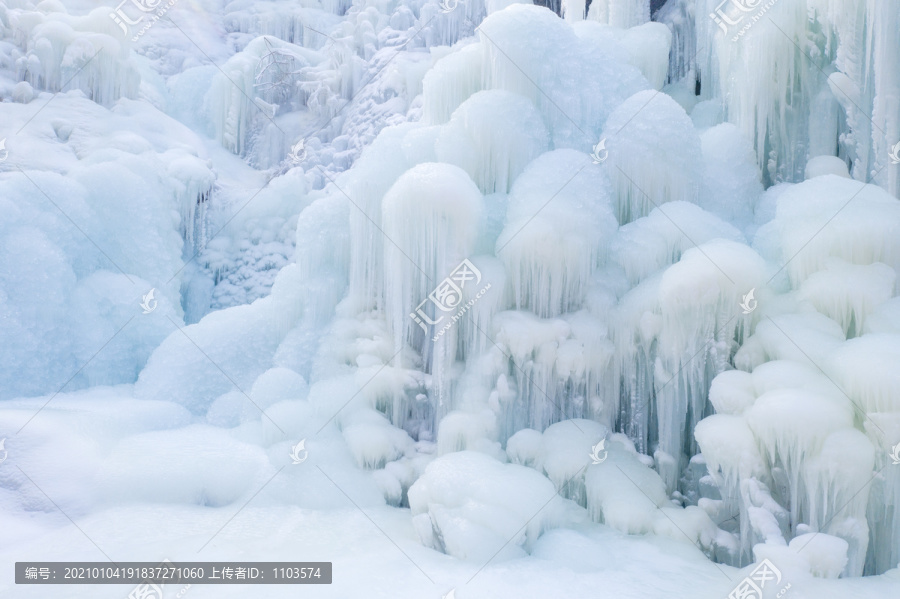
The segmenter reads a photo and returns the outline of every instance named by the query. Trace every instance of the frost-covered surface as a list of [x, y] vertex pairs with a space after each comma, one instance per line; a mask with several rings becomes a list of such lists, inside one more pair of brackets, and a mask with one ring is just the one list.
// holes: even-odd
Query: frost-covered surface
[[[749, 2], [595, 0], [591, 2], [360, 0], [130, 2], [114, 6], [91, 0], [12, 0], [0, 6], [0, 526], [0, 596], [124, 597], [121, 586], [14, 586], [11, 564], [27, 560], [332, 560], [334, 585], [311, 589], [325, 597], [459, 597], [725, 597], [762, 563], [779, 568], [778, 586], [765, 588], [764, 597], [890, 597], [900, 592], [900, 110], [900, 6], [889, 1], [778, 0], [754, 21]], [[293, 587], [192, 586], [189, 596], [296, 596]], [[149, 7], [166, 8], [160, 19], [129, 26]]]

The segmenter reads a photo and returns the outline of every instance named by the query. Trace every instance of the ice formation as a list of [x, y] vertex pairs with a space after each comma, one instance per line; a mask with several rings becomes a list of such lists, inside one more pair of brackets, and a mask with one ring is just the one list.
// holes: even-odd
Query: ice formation
[[[700, 558], [738, 569], [767, 558], [803, 579], [869, 576], [871, 584], [811, 582], [810, 592], [887, 596], [900, 559], [900, 379], [900, 304], [897, 274], [900, 267], [900, 9], [894, 1], [780, 0], [745, 16], [718, 0], [646, 0], [407, 2], [197, 2], [131, 40], [104, 7], [17, 0], [0, 12], [0, 294], [0, 436], [61, 457], [49, 464], [10, 453], [11, 459], [53, 481], [46, 491], [79, 514], [134, 505], [213, 510], [250, 502], [270, 476], [260, 509], [360, 510], [370, 524], [383, 518], [404, 549], [437, 570], [454, 558], [466, 563], [544, 559], [566, 547], [650, 547], [659, 554], [695, 547]], [[15, 472], [0, 478], [0, 505], [17, 516], [50, 505]], [[413, 582], [401, 596], [426, 596]]]

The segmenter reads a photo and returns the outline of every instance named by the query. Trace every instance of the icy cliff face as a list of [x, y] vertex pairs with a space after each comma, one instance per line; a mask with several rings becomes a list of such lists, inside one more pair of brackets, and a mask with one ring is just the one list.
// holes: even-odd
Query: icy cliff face
[[[550, 529], [600, 522], [626, 533], [687, 538], [712, 560], [738, 567], [768, 557], [821, 577], [879, 575], [900, 563], [900, 382], [895, 368], [900, 355], [900, 74], [900, 6], [888, 1], [812, 0], [669, 0], [650, 23], [650, 3], [610, 0], [560, 3], [557, 13], [529, 2], [233, 2], [191, 22], [188, 33], [161, 19], [138, 41], [123, 38], [109, 8], [21, 2], [0, 9], [0, 106], [23, 135], [4, 127], [9, 159], [0, 169], [0, 335], [0, 399], [125, 383], [124, 396], [168, 406], [164, 421], [211, 445], [233, 434], [251, 449], [233, 447], [217, 458], [240, 480], [272, 465], [265, 452], [304, 436], [334, 450], [371, 501], [410, 507], [412, 526], [424, 545], [466, 560], [491, 555], [485, 547], [516, 537], [502, 559], [522, 557]], [[177, 470], [187, 491], [154, 495], [149, 501], [230, 503], [250, 488], [213, 478], [198, 482], [195, 464]], [[127, 455], [113, 452], [98, 476], [115, 498]], [[499, 513], [527, 518], [554, 489], [561, 497], [527, 527]], [[157, 432], [177, 447], [179, 433]], [[151, 287], [159, 308], [145, 304]]]

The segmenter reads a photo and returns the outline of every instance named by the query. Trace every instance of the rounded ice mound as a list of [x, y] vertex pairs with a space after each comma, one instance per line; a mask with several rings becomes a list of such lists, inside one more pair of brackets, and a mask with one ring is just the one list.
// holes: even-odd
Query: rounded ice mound
[[443, 456], [430, 463], [421, 478], [407, 492], [414, 526], [423, 544], [458, 558], [483, 563], [490, 559], [511, 559], [525, 556], [541, 533], [549, 529], [586, 521], [586, 514], [571, 502], [558, 496], [552, 483], [532, 469], [512, 464], [504, 464], [481, 453], [466, 451]]
[[809, 566], [809, 570], [814, 576], [824, 578], [838, 578], [848, 561], [848, 543], [844, 539], [827, 534], [819, 533], [807, 533], [796, 537], [790, 541], [788, 548], [804, 557]]
[[573, 27], [543, 7], [517, 4], [488, 16], [481, 24], [478, 31], [483, 53], [483, 80], [485, 89], [505, 89], [530, 99], [537, 107], [549, 129], [554, 147], [588, 149], [598, 142], [597, 134], [612, 110], [632, 94], [650, 86], [638, 69], [608, 54], [595, 52], [596, 44], [577, 38]]
[[650, 90], [645, 90], [632, 95], [613, 111], [605, 123], [602, 136], [606, 141], [607, 159], [605, 164], [617, 193], [617, 214], [619, 222], [623, 224], [647, 215], [655, 207], [667, 202], [680, 200], [697, 203], [703, 170], [701, 141], [690, 118], [681, 106], [666, 94]]
[[585, 475], [585, 482], [587, 506], [593, 520], [604, 523], [611, 527], [628, 534], [643, 534], [652, 531], [657, 517], [659, 517], [658, 509], [668, 504], [665, 484], [656, 472], [642, 463], [631, 449], [618, 442], [609, 444], [607, 458], [598, 464], [591, 464]]
[[856, 405], [866, 412], [900, 412], [900, 372], [897, 367], [900, 362], [900, 334], [871, 334], [847, 341], [836, 348], [826, 363], [830, 365], [829, 371]]
[[529, 308], [542, 317], [556, 316], [581, 306], [590, 277], [606, 254], [608, 244], [618, 227], [611, 208], [613, 194], [609, 180], [601, 168], [591, 164], [589, 156], [574, 150], [561, 149], [543, 154], [532, 162], [516, 180], [509, 195], [506, 223], [497, 241], [497, 252], [509, 272], [508, 285], [517, 309]]
[[304, 378], [289, 368], [277, 367], [268, 370], [258, 377], [252, 387], [250, 395], [262, 409], [283, 400], [294, 399], [304, 399], [308, 393], [308, 386]]
[[890, 299], [893, 294], [897, 277], [895, 270], [882, 263], [875, 263], [867, 265], [852, 264], [836, 258], [825, 262], [825, 268], [811, 274], [800, 286], [798, 295], [802, 299], [809, 302], [820, 312], [840, 324], [847, 338], [857, 336], [863, 329], [869, 314], [880, 304]]
[[30, 102], [34, 97], [34, 91], [31, 85], [25, 81], [21, 81], [13, 87], [12, 94], [12, 98], [14, 102], [26, 104]]
[[549, 138], [546, 126], [540, 114], [531, 101], [521, 95], [501, 90], [478, 91], [466, 100], [454, 111], [449, 123], [443, 128], [436, 142], [436, 152], [439, 161], [458, 165], [468, 172], [483, 193], [507, 192], [515, 179], [528, 163], [549, 148]]
[[482, 49], [480, 44], [469, 44], [453, 51], [436, 62], [423, 78], [423, 111], [422, 122], [433, 125], [446, 123], [457, 108], [468, 98], [482, 89]]
[[851, 178], [845, 161], [835, 156], [818, 156], [810, 159], [807, 163], [805, 171], [805, 178], [808, 180], [813, 178], [830, 174], [846, 178]]
[[369, 469], [377, 469], [384, 468], [385, 464], [401, 457], [412, 448], [413, 442], [406, 431], [395, 427], [379, 412], [375, 410], [358, 410], [351, 413], [342, 424], [342, 432], [345, 440], [358, 465], [362, 468]]
[[259, 447], [240, 442], [221, 430], [206, 426], [193, 426], [183, 429], [149, 432], [124, 438], [112, 451], [101, 467], [98, 476], [98, 484], [104, 498], [110, 502], [133, 501], [223, 506], [232, 503], [254, 487], [256, 479], [264, 473], [269, 463], [264, 451]]
[[785, 389], [771, 391], [761, 395], [747, 412], [745, 417], [759, 444], [769, 456], [778, 456], [788, 473], [796, 473], [803, 462], [804, 457], [818, 453], [827, 435], [835, 431], [853, 427], [853, 411], [849, 400], [840, 401], [832, 397], [798, 389]]
[[766, 474], [766, 467], [760, 454], [756, 440], [745, 419], [739, 416], [726, 414], [713, 414], [699, 422], [696, 427], [694, 433], [711, 473], [721, 471], [725, 478], [727, 486], [743, 478], [760, 477]]
[[694, 246], [718, 238], [744, 243], [745, 239], [737, 229], [719, 217], [692, 203], [674, 200], [663, 207], [656, 207], [646, 216], [623, 225], [613, 237], [610, 248], [611, 258], [622, 267], [631, 284], [635, 285], [652, 274], [678, 261], [684, 252]]
[[654, 22], [647, 22], [624, 30], [607, 26], [591, 20], [572, 22], [575, 32], [591, 49], [594, 56], [614, 57], [624, 63], [630, 64], [638, 68], [654, 89], [660, 90], [665, 85], [669, 64], [669, 56], [672, 39], [672, 32], [665, 24]]
[[270, 296], [261, 299], [248, 306], [238, 306], [211, 313], [198, 323], [174, 330], [156, 349], [141, 372], [135, 385], [135, 397], [142, 399], [160, 399], [172, 401], [183, 405], [196, 414], [203, 414], [214, 399], [225, 393], [237, 389], [245, 394], [258, 376], [267, 370], [275, 351], [302, 311], [304, 303], [300, 294], [303, 290], [297, 283], [297, 265], [289, 265], [280, 271]]
[[534, 429], [525, 428], [519, 430], [507, 440], [506, 452], [508, 458], [511, 463], [530, 467], [534, 467], [540, 458], [543, 441], [542, 433]]
[[778, 196], [776, 214], [773, 224], [780, 242], [781, 260], [786, 266], [791, 284], [795, 288], [812, 273], [824, 269], [830, 258], [839, 258], [849, 263], [863, 265], [881, 262], [900, 271], [900, 203], [880, 187], [833, 175], [825, 175], [791, 186]]
[[560, 491], [562, 495], [569, 498], [583, 506], [587, 505], [583, 477], [584, 473], [591, 464], [606, 457], [605, 440], [610, 431], [605, 425], [585, 419], [574, 419], [555, 423], [545, 430], [542, 437], [542, 450], [539, 455], [538, 462], [539, 467]]
[[747, 338], [734, 357], [734, 365], [741, 370], [750, 371], [770, 360], [791, 360], [811, 365], [822, 364], [827, 353], [845, 340], [842, 328], [838, 323], [815, 311], [811, 310], [802, 313], [778, 315], [760, 321], [751, 337]]
[[709, 399], [718, 414], [730, 414], [739, 415], [752, 405], [755, 400], [756, 396], [753, 384], [753, 377], [748, 373], [738, 370], [729, 370], [719, 374], [713, 379], [709, 391]]

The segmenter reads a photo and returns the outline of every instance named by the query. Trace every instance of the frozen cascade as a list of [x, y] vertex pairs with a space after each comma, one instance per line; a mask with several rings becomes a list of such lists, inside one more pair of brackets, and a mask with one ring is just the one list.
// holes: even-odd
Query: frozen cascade
[[[32, 10], [18, 0], [0, 10], [0, 100], [15, 120], [33, 117], [32, 100], [62, 92], [31, 125], [53, 143], [30, 146], [10, 136], [10, 154], [34, 181], [0, 165], [0, 264], [41, 263], [43, 280], [11, 268], [0, 269], [0, 363], [3, 399], [51, 393], [73, 372], [72, 387], [166, 407], [165, 421], [185, 423], [196, 442], [221, 446], [220, 472], [173, 465], [180, 488], [154, 490], [153, 500], [221, 506], [236, 502], [294, 438], [335, 449], [329, 469], [344, 461], [372, 506], [393, 505], [425, 546], [462, 559], [480, 559], [512, 535], [501, 559], [521, 558], [600, 521], [621, 533], [689, 540], [710, 558], [739, 568], [769, 555], [802, 564], [816, 578], [887, 573], [900, 561], [900, 477], [890, 455], [900, 441], [899, 380], [900, 171], [889, 152], [900, 139], [899, 8], [882, 0], [779, 0], [746, 31], [723, 34], [713, 18], [720, 0], [670, 0], [652, 23], [647, 0], [564, 1], [561, 20], [546, 8], [512, 0], [463, 2], [452, 12], [435, 2], [230, 2], [209, 26], [228, 40], [208, 56], [224, 73], [179, 47], [157, 54], [122, 38], [106, 7], [75, 17], [54, 0]], [[124, 439], [98, 470], [102, 490], [128, 487], [128, 447], [138, 447], [152, 477], [154, 446], [173, 461], [186, 443], [175, 431], [159, 430]], [[83, 370], [76, 370], [134, 311], [133, 298], [156, 288], [160, 309], [128, 330]], [[34, 204], [32, 185], [40, 186], [123, 266], [121, 274], [49, 208]], [[304, 507], [314, 485], [275, 491]], [[521, 521], [555, 493], [560, 493], [522, 530]], [[168, 113], [204, 131], [202, 140]], [[162, 22], [149, 35], [173, 33]]]

